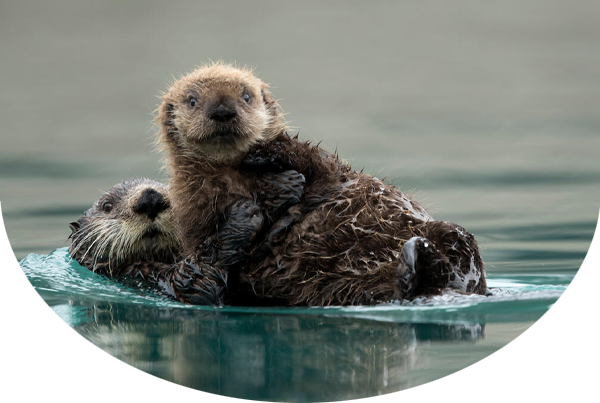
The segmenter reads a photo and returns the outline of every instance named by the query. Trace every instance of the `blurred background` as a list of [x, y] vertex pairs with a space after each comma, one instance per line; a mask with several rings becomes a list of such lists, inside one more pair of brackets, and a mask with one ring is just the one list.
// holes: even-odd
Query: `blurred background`
[[[7, 228], [17, 259], [31, 252], [48, 252], [65, 244], [69, 224], [96, 200], [102, 191], [123, 179], [143, 176], [164, 180], [158, 155], [153, 149], [153, 111], [159, 104], [158, 95], [172, 79], [211, 59], [256, 67], [256, 74], [273, 86], [273, 91], [301, 139], [323, 140], [323, 148], [335, 150], [357, 168], [392, 181], [427, 206], [436, 218], [457, 221], [480, 236], [488, 260], [498, 260], [497, 249], [504, 247], [498, 234], [521, 236], [523, 232], [545, 232], [559, 236], [583, 228], [588, 240], [578, 246], [566, 238], [560, 247], [582, 259], [591, 239], [600, 203], [600, 117], [597, 110], [600, 103], [600, 3], [593, 1], [425, 1], [419, 2], [343, 1], [287, 3], [275, 1], [164, 2], [160, 1], [107, 3], [86, 1], [0, 2], [0, 133], [0, 198]], [[543, 252], [547, 246], [543, 241], [535, 249]]]

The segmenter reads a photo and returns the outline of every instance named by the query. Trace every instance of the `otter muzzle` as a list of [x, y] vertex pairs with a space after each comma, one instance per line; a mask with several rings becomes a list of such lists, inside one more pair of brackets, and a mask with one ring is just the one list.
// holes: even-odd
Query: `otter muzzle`
[[141, 195], [133, 210], [139, 214], [145, 214], [150, 220], [154, 221], [158, 215], [169, 207], [168, 203], [162, 195], [153, 189], [145, 189]]

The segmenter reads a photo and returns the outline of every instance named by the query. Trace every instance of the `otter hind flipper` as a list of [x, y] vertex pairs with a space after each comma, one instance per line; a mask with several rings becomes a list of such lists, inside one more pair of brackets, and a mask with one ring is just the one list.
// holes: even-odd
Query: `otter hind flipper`
[[449, 289], [464, 293], [487, 294], [487, 288], [482, 260], [474, 237], [463, 228], [453, 223], [442, 221], [431, 221], [423, 224], [422, 232], [425, 237], [414, 236], [402, 246], [402, 263], [398, 270], [398, 285], [404, 299], [416, 296], [440, 294], [444, 289]]
[[419, 252], [417, 248], [417, 243], [423, 244], [426, 238], [417, 237], [413, 237], [403, 245], [401, 253], [400, 264], [398, 268], [398, 286], [400, 290], [400, 294], [401, 298], [406, 298], [412, 294], [419, 284], [419, 277], [417, 271], [417, 261], [419, 258]]
[[415, 236], [405, 243], [402, 248], [401, 259], [401, 263], [398, 273], [398, 284], [403, 298], [410, 298], [421, 295], [432, 295], [439, 294], [449, 280], [450, 270], [448, 259], [446, 259], [429, 239], [422, 237]]
[[400, 290], [403, 298], [409, 298], [420, 295], [427, 294], [437, 294], [444, 288], [447, 281], [449, 273], [448, 260], [438, 251], [433, 243], [427, 238], [415, 236], [405, 243], [402, 248], [401, 259], [398, 276]]

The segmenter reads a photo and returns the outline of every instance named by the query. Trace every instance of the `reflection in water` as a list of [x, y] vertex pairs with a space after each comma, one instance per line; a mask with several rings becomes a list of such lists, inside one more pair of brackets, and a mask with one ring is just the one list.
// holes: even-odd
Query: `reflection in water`
[[[250, 399], [278, 400], [333, 400], [356, 398], [397, 391], [414, 385], [404, 376], [410, 371], [416, 370], [429, 360], [423, 360], [421, 346], [437, 341], [447, 341], [472, 343], [483, 338], [485, 324], [417, 324], [386, 322], [335, 316], [243, 313], [156, 308], [133, 309], [125, 304], [101, 303], [84, 309], [90, 322], [74, 328], [93, 343], [118, 358], [152, 374], [177, 383], [209, 392]], [[82, 319], [82, 311], [74, 315]], [[70, 306], [75, 312], [79, 308]]]
[[70, 259], [66, 248], [60, 248], [48, 255], [31, 254], [21, 261], [21, 266], [31, 283], [57, 315], [98, 347], [133, 366], [165, 379], [200, 390], [248, 399], [309, 401], [350, 399], [397, 391], [434, 380], [454, 372], [492, 353], [514, 338], [541, 316], [562, 293], [572, 278], [570, 273], [530, 274], [521, 273], [500, 278], [489, 277], [489, 285], [494, 290], [492, 296], [467, 296], [454, 293], [402, 303], [385, 304], [369, 307], [295, 308], [207, 307], [182, 305], [154, 293], [96, 275]]

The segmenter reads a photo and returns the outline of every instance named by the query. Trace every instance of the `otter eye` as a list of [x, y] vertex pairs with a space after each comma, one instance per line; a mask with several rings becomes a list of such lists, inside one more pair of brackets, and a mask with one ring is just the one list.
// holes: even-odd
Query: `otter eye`
[[243, 98], [246, 103], [249, 103], [250, 102], [250, 98], [249, 93], [248, 95], [247, 93], [243, 95]]
[[195, 106], [197, 101], [196, 98], [194, 98], [192, 97], [189, 102], [190, 106], [193, 107]]
[[108, 213], [110, 213], [111, 212], [113, 208], [113, 204], [108, 202], [107, 202], [103, 204], [102, 207], [103, 212]]

